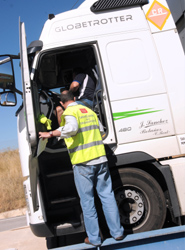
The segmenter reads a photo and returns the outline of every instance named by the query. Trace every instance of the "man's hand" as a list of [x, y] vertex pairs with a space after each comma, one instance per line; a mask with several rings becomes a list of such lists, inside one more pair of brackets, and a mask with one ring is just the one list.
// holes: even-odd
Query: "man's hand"
[[73, 93], [77, 91], [78, 90], [80, 86], [79, 82], [73, 81], [70, 86], [70, 91], [74, 92]]
[[[61, 136], [61, 132], [57, 130], [53, 130], [55, 131], [46, 132], [39, 132], [39, 138], [43, 138], [43, 140], [49, 138], [54, 137], [52, 136], [56, 137], [60, 137]], [[50, 133], [52, 132], [52, 134]]]
[[51, 136], [49, 132], [39, 132], [39, 138], [43, 138], [43, 140], [47, 138], [50, 138]]

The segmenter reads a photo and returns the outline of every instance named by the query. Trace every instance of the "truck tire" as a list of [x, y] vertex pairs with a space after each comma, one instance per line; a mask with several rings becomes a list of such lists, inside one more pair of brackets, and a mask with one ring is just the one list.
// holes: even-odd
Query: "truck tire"
[[127, 168], [123, 169], [119, 169], [119, 173], [121, 180], [123, 186], [116, 188], [115, 192], [115, 196], [118, 206], [120, 214], [121, 223], [125, 229], [125, 233], [135, 233], [153, 230], [162, 228], [166, 217], [166, 203], [163, 191], [162, 190], [158, 183], [151, 175], [144, 171], [136, 168]]

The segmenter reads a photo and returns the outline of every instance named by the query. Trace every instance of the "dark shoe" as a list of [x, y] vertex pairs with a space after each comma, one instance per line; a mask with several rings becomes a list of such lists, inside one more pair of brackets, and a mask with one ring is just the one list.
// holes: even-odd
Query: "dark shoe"
[[116, 238], [115, 239], [116, 241], [120, 241], [123, 240], [124, 236], [123, 235]]
[[88, 237], [86, 237], [84, 241], [85, 245], [86, 244], [92, 245], [98, 247], [96, 246], [101, 246], [101, 244], [96, 244], [98, 245], [93, 244], [90, 242]]

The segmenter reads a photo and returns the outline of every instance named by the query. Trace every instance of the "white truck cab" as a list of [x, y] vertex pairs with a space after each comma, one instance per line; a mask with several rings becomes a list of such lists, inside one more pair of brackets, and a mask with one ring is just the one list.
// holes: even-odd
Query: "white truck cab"
[[[169, 222], [179, 225], [184, 224], [185, 208], [185, 188], [183, 184], [185, 175], [185, 59], [182, 44], [175, 23], [166, 0], [105, 1], [85, 0], [78, 9], [55, 15], [51, 14], [45, 24], [39, 39], [27, 47], [24, 23], [20, 22], [20, 54], [23, 91], [23, 103], [17, 112], [19, 149], [23, 176], [27, 178], [24, 183], [27, 206], [27, 218], [34, 235], [41, 237], [46, 237], [48, 241], [48, 247], [56, 247], [61, 245], [61, 236], [85, 232], [82, 213], [77, 193], [74, 185], [72, 168], [64, 141], [50, 138], [46, 145], [38, 137], [38, 132], [53, 130], [59, 127], [56, 116], [56, 107], [59, 103], [60, 97], [60, 89], [68, 89], [72, 81], [72, 69], [80, 65], [96, 82], [97, 86], [94, 96], [94, 109], [104, 127], [105, 133], [103, 139], [105, 145], [111, 173], [115, 195], [120, 213], [121, 222], [127, 233], [134, 233], [162, 228]], [[15, 87], [12, 60], [16, 58], [11, 55], [2, 55], [0, 59], [0, 88], [4, 89], [1, 95], [1, 103], [8, 106], [14, 92], [21, 93]], [[100, 216], [100, 228], [108, 234], [106, 228], [103, 217]], [[97, 196], [97, 206], [101, 215], [101, 207]], [[5, 69], [7, 64], [10, 68], [8, 75]], [[10, 80], [5, 80], [7, 76]]]

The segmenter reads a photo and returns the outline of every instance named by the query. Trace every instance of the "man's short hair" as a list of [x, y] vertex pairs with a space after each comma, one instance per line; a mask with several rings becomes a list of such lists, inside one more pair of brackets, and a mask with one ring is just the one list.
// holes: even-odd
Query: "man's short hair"
[[74, 96], [72, 92], [73, 91], [64, 90], [61, 94], [60, 98], [61, 96], [61, 102], [64, 103], [68, 102], [69, 101], [74, 101]]

